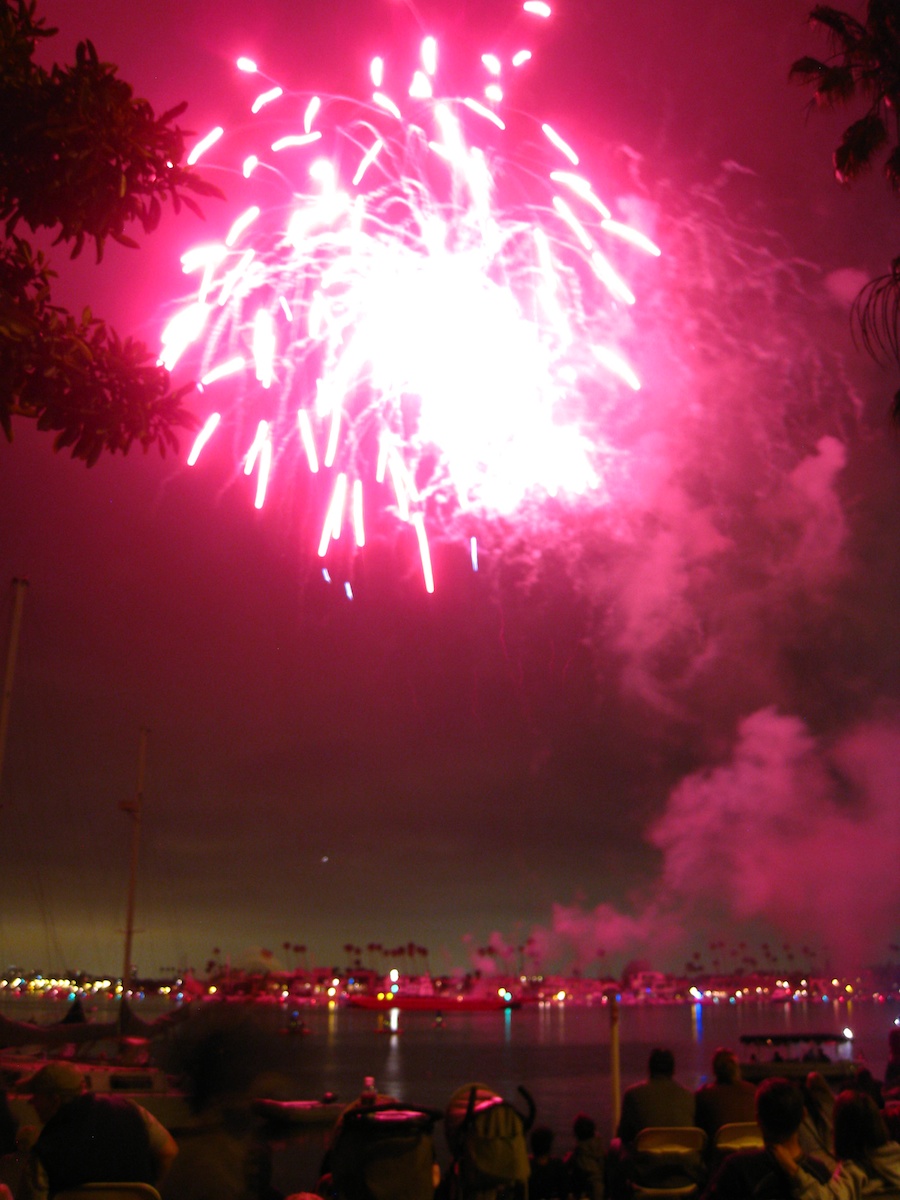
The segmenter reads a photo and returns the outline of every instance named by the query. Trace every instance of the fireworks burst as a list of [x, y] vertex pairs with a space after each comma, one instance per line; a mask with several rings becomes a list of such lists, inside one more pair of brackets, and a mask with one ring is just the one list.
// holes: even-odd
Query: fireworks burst
[[[426, 589], [434, 588], [428, 533], [464, 513], [469, 524], [514, 512], [531, 496], [605, 498], [605, 469], [617, 450], [597, 435], [596, 408], [641, 384], [619, 347], [622, 314], [636, 301], [617, 265], [624, 252], [660, 253], [643, 233], [618, 221], [579, 169], [579, 155], [558, 129], [532, 121], [522, 137], [508, 125], [503, 103], [506, 81], [531, 60], [530, 50], [481, 57], [482, 94], [450, 99], [441, 95], [438, 45], [428, 37], [402, 100], [388, 94], [384, 60], [373, 59], [369, 100], [290, 95], [269, 79], [250, 104], [266, 149], [244, 157], [240, 168], [249, 202], [220, 240], [196, 246], [181, 257], [184, 271], [198, 280], [196, 295], [164, 329], [161, 361], [171, 370], [184, 355], [198, 357], [198, 377], [211, 409], [187, 460], [193, 465], [224, 419], [238, 424], [244, 473], [255, 476], [255, 505], [261, 508], [275, 475], [303, 470], [323, 477], [326, 498], [317, 549], [323, 561], [342, 536], [363, 548], [371, 513], [386, 514], [414, 530]], [[191, 150], [191, 163], [229, 139], [218, 126]], [[550, 16], [547, 5], [526, 0], [524, 18], [540, 22]], [[248, 78], [261, 78], [255, 63], [241, 58], [236, 65]], [[477, 544], [471, 537], [471, 559], [477, 570]]]

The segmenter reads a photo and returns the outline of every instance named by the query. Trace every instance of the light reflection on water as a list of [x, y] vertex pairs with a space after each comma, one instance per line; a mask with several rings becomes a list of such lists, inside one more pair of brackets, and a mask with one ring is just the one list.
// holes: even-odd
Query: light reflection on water
[[703, 1007], [699, 1002], [692, 1006], [693, 1041], [698, 1042], [702, 1042], [703, 1034]]

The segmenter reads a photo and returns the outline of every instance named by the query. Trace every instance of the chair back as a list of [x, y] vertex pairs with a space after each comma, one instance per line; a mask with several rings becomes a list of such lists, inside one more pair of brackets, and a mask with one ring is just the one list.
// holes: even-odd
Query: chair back
[[717, 1154], [722, 1156], [745, 1149], [762, 1149], [764, 1144], [760, 1128], [756, 1122], [727, 1123], [720, 1127], [715, 1134], [714, 1147]]
[[699, 1195], [700, 1189], [698, 1184], [689, 1184], [681, 1186], [665, 1187], [645, 1187], [633, 1182], [631, 1186], [633, 1195], [641, 1200], [695, 1200]]
[[85, 1184], [75, 1188], [55, 1193], [55, 1200], [161, 1200], [159, 1193], [153, 1186], [142, 1182], [98, 1182]]
[[695, 1127], [648, 1127], [636, 1136], [628, 1170], [629, 1180], [634, 1194], [646, 1197], [668, 1196], [686, 1199], [697, 1194], [705, 1175], [703, 1153], [707, 1140], [705, 1131]]
[[698, 1127], [649, 1127], [640, 1131], [635, 1140], [634, 1147], [636, 1153], [692, 1157], [702, 1152], [706, 1143], [706, 1133]]

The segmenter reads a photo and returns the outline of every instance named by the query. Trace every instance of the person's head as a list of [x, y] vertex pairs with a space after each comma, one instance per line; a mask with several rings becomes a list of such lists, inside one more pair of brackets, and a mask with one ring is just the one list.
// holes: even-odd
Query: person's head
[[832, 1117], [834, 1104], [834, 1096], [827, 1082], [819, 1072], [811, 1071], [807, 1075], [803, 1085], [804, 1106], [816, 1124], [830, 1123]]
[[853, 1090], [844, 1090], [836, 1099], [834, 1109], [834, 1145], [836, 1157], [842, 1160], [863, 1161], [875, 1150], [884, 1145], [889, 1139], [888, 1131], [880, 1111], [871, 1096], [867, 1093]]
[[729, 1048], [721, 1047], [716, 1050], [712, 1060], [712, 1068], [717, 1084], [727, 1084], [737, 1082], [740, 1078], [740, 1067], [735, 1053]]
[[585, 1113], [578, 1113], [573, 1121], [572, 1132], [576, 1140], [580, 1142], [589, 1140], [595, 1136], [596, 1132], [596, 1125], [593, 1119]]
[[860, 1067], [857, 1071], [853, 1083], [853, 1088], [858, 1091], [866, 1093], [872, 1097], [876, 1104], [876, 1106], [880, 1106], [881, 1100], [881, 1088], [879, 1083], [874, 1077], [870, 1069], [866, 1067]]
[[756, 1093], [756, 1116], [765, 1143], [777, 1145], [787, 1142], [799, 1130], [803, 1117], [803, 1097], [799, 1088], [784, 1078], [773, 1077], [765, 1080], [758, 1087]]
[[531, 1133], [531, 1146], [532, 1152], [535, 1158], [543, 1158], [549, 1156], [552, 1149], [554, 1138], [553, 1130], [547, 1126], [536, 1126]]
[[656, 1048], [651, 1051], [648, 1064], [648, 1072], [651, 1078], [655, 1077], [670, 1078], [674, 1075], [675, 1067], [674, 1057], [671, 1051], [667, 1049]]
[[22, 1087], [23, 1092], [31, 1096], [32, 1104], [40, 1120], [45, 1123], [66, 1103], [82, 1093], [84, 1089], [84, 1077], [77, 1067], [65, 1062], [51, 1062], [38, 1070]]

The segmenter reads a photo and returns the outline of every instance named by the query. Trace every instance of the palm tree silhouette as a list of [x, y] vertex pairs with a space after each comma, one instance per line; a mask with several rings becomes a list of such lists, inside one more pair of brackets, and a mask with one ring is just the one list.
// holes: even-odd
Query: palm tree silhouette
[[[869, 0], [864, 21], [826, 5], [817, 5], [810, 14], [810, 21], [828, 33], [832, 54], [826, 61], [806, 55], [793, 63], [789, 77], [814, 86], [813, 105], [827, 110], [860, 99], [866, 106], [864, 114], [845, 129], [832, 157], [837, 181], [846, 184], [858, 179], [885, 151], [884, 173], [893, 192], [900, 198], [900, 129], [897, 118], [900, 107], [900, 18], [895, 0]], [[900, 364], [900, 256], [893, 258], [890, 271], [865, 285], [853, 305], [853, 319], [867, 352], [878, 361], [887, 356]], [[900, 392], [896, 393], [892, 406], [895, 419], [900, 420]]]

